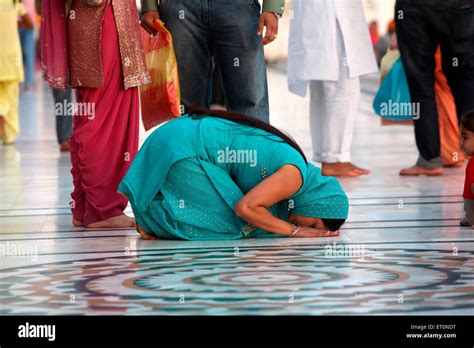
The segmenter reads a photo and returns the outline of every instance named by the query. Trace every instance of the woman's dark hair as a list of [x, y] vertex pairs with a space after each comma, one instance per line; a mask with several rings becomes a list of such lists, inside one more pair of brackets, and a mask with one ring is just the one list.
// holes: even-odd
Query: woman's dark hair
[[268, 132], [281, 138], [285, 142], [299, 152], [307, 164], [307, 160], [301, 147], [289, 136], [280, 130], [273, 126], [265, 122], [244, 114], [238, 112], [230, 111], [214, 110], [193, 106], [189, 111], [189, 115], [198, 115], [204, 117], [214, 117], [229, 120], [236, 123], [245, 125], [263, 130]]
[[464, 114], [461, 119], [461, 127], [471, 132], [474, 132], [474, 110], [473, 110]]
[[341, 227], [345, 222], [347, 220], [343, 219], [323, 219], [325, 218], [321, 219], [326, 227], [331, 231], [334, 232], [340, 230]]

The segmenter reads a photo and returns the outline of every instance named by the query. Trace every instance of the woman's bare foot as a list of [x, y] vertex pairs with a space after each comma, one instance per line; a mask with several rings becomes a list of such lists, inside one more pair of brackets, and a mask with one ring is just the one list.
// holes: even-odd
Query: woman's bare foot
[[322, 173], [324, 176], [347, 177], [356, 177], [370, 174], [370, 171], [365, 169], [360, 168], [351, 163], [322, 163]]
[[82, 222], [73, 218], [72, 221], [73, 226], [76, 227], [82, 227], [85, 225]]
[[127, 216], [128, 215], [121, 215], [113, 217], [107, 219], [90, 224], [85, 227], [89, 228], [127, 228], [134, 227], [136, 226], [135, 219]]
[[145, 231], [142, 227], [137, 224], [136, 225], [136, 231], [140, 234], [143, 239], [148, 240], [159, 240], [159, 238], [154, 235], [151, 234]]
[[401, 176], [423, 176], [421, 175], [428, 176], [441, 176], [443, 173], [443, 168], [439, 168], [433, 169], [426, 168], [419, 166], [415, 165], [411, 167], [401, 170], [400, 173]]

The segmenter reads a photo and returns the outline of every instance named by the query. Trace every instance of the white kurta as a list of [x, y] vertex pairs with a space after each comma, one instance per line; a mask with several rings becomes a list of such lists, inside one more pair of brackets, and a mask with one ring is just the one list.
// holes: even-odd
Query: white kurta
[[[309, 82], [310, 88], [310, 128], [313, 147], [313, 161], [321, 163], [346, 163], [351, 161], [351, 147], [353, 138], [354, 128], [356, 122], [360, 97], [360, 77], [349, 77], [349, 71], [347, 66], [339, 65], [339, 79], [335, 81], [313, 80]], [[338, 56], [342, 57], [346, 55], [343, 40], [342, 33], [338, 25], [336, 45]]]
[[[293, 8], [290, 29], [288, 67], [288, 79], [290, 91], [301, 96], [306, 96], [308, 82], [312, 80], [329, 81], [339, 81], [340, 64], [347, 65], [350, 79], [379, 71], [377, 65], [361, 0], [293, 0]], [[338, 34], [337, 23], [339, 23], [343, 38], [346, 56], [341, 58], [338, 54], [337, 42]]]

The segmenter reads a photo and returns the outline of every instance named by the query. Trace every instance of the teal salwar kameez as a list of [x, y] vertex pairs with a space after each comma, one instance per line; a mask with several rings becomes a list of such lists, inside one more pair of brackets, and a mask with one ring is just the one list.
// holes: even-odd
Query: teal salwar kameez
[[[218, 118], [185, 115], [160, 127], [147, 139], [135, 159], [128, 173], [120, 185], [118, 190], [129, 198], [137, 223], [145, 230], [165, 239], [206, 240], [229, 240], [250, 237], [281, 237], [255, 228], [236, 216], [233, 208], [243, 196], [267, 177], [273, 174], [286, 164], [294, 165], [300, 170], [303, 180], [303, 186], [295, 196], [270, 208], [275, 216], [288, 221], [289, 208], [298, 206], [299, 196], [309, 189], [306, 181], [309, 174], [313, 183], [315, 173], [318, 177], [320, 185], [329, 180], [320, 175], [319, 169], [306, 163], [298, 151], [276, 136], [265, 131]], [[341, 207], [331, 209], [334, 216], [340, 208], [339, 215], [347, 215], [347, 207], [342, 203]], [[330, 197], [339, 197], [342, 190], [338, 184], [332, 186], [335, 191]], [[329, 181], [334, 184], [334, 178]]]

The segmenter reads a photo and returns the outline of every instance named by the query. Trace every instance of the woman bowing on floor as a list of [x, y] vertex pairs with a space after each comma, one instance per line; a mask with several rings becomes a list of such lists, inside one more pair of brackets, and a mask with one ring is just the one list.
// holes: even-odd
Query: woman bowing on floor
[[[113, 227], [134, 227], [134, 220], [124, 215], [123, 211], [127, 205], [126, 198], [117, 193], [117, 189], [138, 149], [139, 105], [138, 86], [149, 82], [149, 78], [140, 39], [138, 13], [135, 0], [75, 0], [71, 1], [43, 0], [42, 9], [42, 63], [45, 77], [52, 88], [66, 88], [66, 77], [69, 70], [71, 86], [77, 89], [78, 107], [74, 119], [73, 133], [70, 142], [74, 189], [71, 204], [74, 225], [95, 228]], [[65, 4], [71, 5], [66, 17]]]
[[312, 164], [308, 164], [300, 147], [284, 133], [262, 121], [238, 113], [206, 110], [194, 110], [190, 114], [171, 121], [156, 130], [146, 141], [119, 187], [119, 191], [128, 197], [134, 212], [139, 233], [146, 239], [222, 240], [250, 237], [320, 237], [335, 236], [348, 215], [348, 198], [335, 178], [322, 176], [320, 170]]

